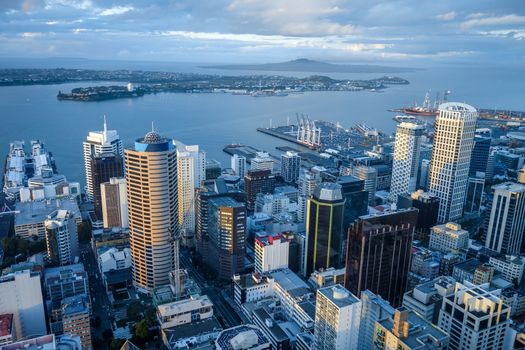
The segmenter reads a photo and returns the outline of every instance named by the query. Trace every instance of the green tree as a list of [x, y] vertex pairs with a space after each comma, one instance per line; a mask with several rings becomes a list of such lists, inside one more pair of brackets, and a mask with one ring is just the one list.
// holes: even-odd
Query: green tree
[[82, 222], [77, 228], [79, 240], [81, 242], [89, 242], [91, 239], [91, 233], [92, 229], [90, 224], [86, 221], [82, 221]]
[[145, 320], [140, 320], [142, 321], [137, 322], [135, 328], [135, 337], [143, 341], [143, 340], [147, 339], [147, 338], [149, 334], [149, 330], [147, 324]]
[[132, 300], [129, 304], [127, 310], [127, 316], [128, 320], [133, 321], [139, 321], [142, 315], [142, 311], [143, 307], [141, 302], [138, 300]]

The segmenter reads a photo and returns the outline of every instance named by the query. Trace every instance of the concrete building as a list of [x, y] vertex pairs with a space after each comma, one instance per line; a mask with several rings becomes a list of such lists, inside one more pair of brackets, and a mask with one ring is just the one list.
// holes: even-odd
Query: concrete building
[[377, 187], [377, 169], [373, 167], [365, 166], [361, 165], [359, 166], [353, 167], [352, 171], [352, 175], [357, 178], [364, 181], [364, 190], [368, 192], [368, 203], [372, 206], [375, 202], [375, 194]]
[[178, 264], [178, 242], [179, 232], [178, 209], [177, 157], [175, 144], [173, 140], [161, 137], [158, 133], [151, 131], [142, 138], [137, 139], [133, 148], [125, 150], [126, 175], [129, 215], [130, 246], [132, 259], [134, 285], [142, 291], [150, 292], [155, 288], [169, 283], [169, 272], [175, 269]]
[[326, 287], [331, 286], [338, 284], [344, 284], [344, 277], [346, 270], [344, 267], [339, 269], [335, 269], [332, 267], [321, 271], [315, 271], [309, 276], [308, 282], [313, 288], [315, 290]]
[[525, 267], [525, 256], [499, 254], [501, 255], [491, 256], [489, 259], [489, 264], [494, 267], [495, 270], [500, 272], [502, 277], [507, 281], [516, 285], [520, 283], [522, 279]]
[[0, 314], [4, 314], [8, 313], [13, 315], [12, 323], [16, 332], [16, 341], [29, 336], [39, 334], [47, 334], [46, 322], [43, 297], [42, 292], [39, 273], [28, 270], [24, 270], [8, 274], [0, 277]]
[[402, 306], [409, 310], [415, 311], [429, 322], [435, 324], [437, 324], [443, 298], [455, 292], [454, 291], [456, 281], [451, 276], [441, 276], [433, 280], [420, 284], [404, 294]]
[[338, 285], [322, 288], [317, 291], [315, 326], [315, 350], [357, 350], [361, 310], [361, 301], [342, 286]]
[[235, 174], [236, 175], [242, 178], [245, 176], [247, 171], [246, 158], [237, 154], [234, 154], [231, 158], [231, 167]]
[[523, 165], [523, 166], [519, 172], [517, 181], [521, 184], [525, 184], [525, 165]]
[[373, 341], [376, 321], [381, 321], [393, 317], [395, 310], [386, 300], [368, 290], [366, 290], [361, 293], [361, 297], [360, 299], [362, 304], [361, 313], [358, 342], [358, 350], [373, 350]]
[[250, 324], [246, 324], [226, 329], [221, 332], [215, 341], [215, 350], [269, 350], [272, 348], [270, 342], [263, 333], [260, 328]]
[[273, 309], [265, 306], [255, 308], [252, 312], [252, 321], [255, 326], [259, 327], [270, 342], [272, 346], [272, 349], [281, 350], [291, 350], [292, 346], [290, 336], [285, 330], [283, 326], [288, 325], [283, 320], [282, 314], [278, 308]]
[[412, 245], [412, 240], [416, 224], [418, 211], [414, 208], [391, 212], [374, 215], [361, 216], [355, 223], [350, 226], [348, 233], [348, 247], [346, 257], [346, 265], [345, 286], [353, 293], [359, 296], [362, 291], [367, 289], [387, 300], [394, 306], [399, 306], [406, 291], [410, 264]]
[[5, 345], [12, 343], [16, 340], [16, 336], [15, 331], [13, 320], [13, 314], [9, 313], [4, 314], [0, 314], [0, 348]]
[[131, 252], [129, 248], [119, 249], [115, 247], [112, 247], [99, 252], [98, 257], [98, 265], [102, 278], [103, 283], [106, 288], [106, 291], [126, 289], [130, 286], [132, 277], [131, 270], [132, 265]]
[[396, 309], [393, 318], [389, 318], [381, 321], [377, 321], [374, 336], [374, 349], [379, 350], [383, 349], [388, 350], [400, 349], [407, 350], [447, 350], [449, 342], [449, 335], [426, 320], [418, 314], [403, 307]]
[[416, 188], [420, 161], [419, 157], [422, 137], [425, 129], [424, 126], [414, 123], [403, 122], [398, 125], [395, 138], [395, 143], [392, 170], [392, 176], [389, 199], [392, 203], [397, 203], [397, 197], [401, 194], [408, 194], [414, 192]]
[[242, 204], [229, 197], [216, 197], [208, 200], [208, 210], [207, 215], [209, 215], [208, 224], [209, 249], [208, 266], [214, 270], [221, 279], [231, 279], [233, 275], [244, 272], [244, 262], [246, 250], [246, 241], [247, 229], [246, 224], [247, 214], [246, 207]]
[[74, 263], [75, 258], [79, 256], [79, 246], [77, 228], [77, 224], [75, 218], [74, 213], [66, 210], [59, 210], [49, 215], [45, 222], [47, 255], [51, 264], [56, 265], [68, 265]]
[[273, 168], [274, 162], [271, 156], [266, 152], [257, 152], [255, 157], [251, 160], [251, 166], [250, 170], [253, 171], [264, 171], [269, 170], [267, 171], [273, 172]]
[[510, 307], [504, 304], [500, 296], [500, 290], [489, 291], [489, 284], [477, 285], [467, 282], [463, 284], [457, 283], [455, 287], [454, 293], [444, 298], [440, 313], [438, 326], [450, 335], [449, 349], [453, 350], [502, 349], [504, 342], [506, 333], [509, 327], [510, 317], [511, 312]]
[[255, 271], [261, 273], [288, 267], [289, 255], [289, 241], [283, 236], [279, 234], [275, 235], [270, 235], [264, 236], [257, 236], [255, 239]]
[[102, 215], [104, 228], [108, 229], [113, 228], [129, 228], [128, 211], [127, 187], [125, 178], [110, 178], [109, 181], [101, 184]]
[[234, 301], [240, 306], [245, 303], [252, 303], [273, 296], [273, 286], [274, 280], [267, 275], [263, 275], [259, 273], [249, 273], [251, 274], [234, 275], [232, 280]]
[[474, 135], [478, 113], [474, 107], [461, 103], [444, 103], [439, 106], [439, 112], [435, 122], [435, 131], [429, 175], [428, 190], [437, 195], [440, 200], [440, 204], [438, 216], [438, 223], [444, 223], [462, 218], [468, 179], [469, 169], [474, 141]]
[[14, 227], [16, 236], [25, 239], [38, 239], [45, 240], [45, 222], [50, 214], [59, 210], [66, 210], [72, 212], [75, 218], [75, 220], [79, 225], [82, 221], [82, 217], [76, 199], [72, 198], [63, 198], [64, 199], [34, 201], [32, 202], [17, 202], [15, 208], [18, 213], [15, 216], [15, 220]]
[[188, 298], [160, 305], [157, 306], [157, 318], [160, 325], [163, 330], [191, 323], [198, 322], [213, 317], [213, 305], [209, 298], [205, 295], [196, 295]]
[[198, 145], [187, 146], [177, 141], [177, 155], [178, 211], [179, 226], [181, 233], [181, 241], [185, 246], [190, 247], [194, 246], [195, 224], [196, 217], [195, 212], [195, 189], [199, 187], [201, 183], [205, 178], [206, 155], [204, 151], [200, 150]]
[[298, 189], [299, 193], [298, 200], [298, 209], [297, 218], [298, 222], [305, 222], [306, 218], [307, 206], [307, 200], [313, 193], [318, 184], [321, 182], [321, 178], [318, 172], [310, 171], [303, 169], [300, 172], [298, 180]]
[[290, 183], [298, 181], [301, 162], [301, 158], [297, 152], [292, 151], [288, 151], [281, 156], [281, 175], [285, 182]]
[[94, 200], [94, 184], [92, 176], [92, 158], [101, 154], [110, 153], [123, 157], [123, 149], [122, 142], [116, 130], [107, 130], [107, 125], [105, 119], [103, 131], [97, 131], [89, 132], [86, 140], [83, 144], [86, 184], [86, 194], [89, 200]]
[[64, 298], [62, 302], [62, 315], [63, 333], [75, 337], [79, 337], [83, 349], [92, 349], [90, 318], [90, 305], [85, 295], [78, 295], [76, 296]]
[[507, 182], [493, 186], [494, 196], [490, 213], [489, 222], [486, 234], [485, 247], [504, 254], [519, 254], [522, 246], [523, 238], [523, 233], [525, 230], [525, 185]]
[[31, 337], [30, 338], [6, 345], [1, 348], [3, 350], [83, 350], [80, 341], [80, 337], [73, 337], [69, 335], [64, 335], [57, 337], [53, 334], [48, 334], [46, 335], [42, 335]]
[[429, 249], [436, 250], [445, 253], [452, 251], [458, 252], [457, 251], [468, 248], [469, 232], [461, 228], [461, 225], [451, 222], [448, 223], [434, 226], [431, 230], [430, 237]]

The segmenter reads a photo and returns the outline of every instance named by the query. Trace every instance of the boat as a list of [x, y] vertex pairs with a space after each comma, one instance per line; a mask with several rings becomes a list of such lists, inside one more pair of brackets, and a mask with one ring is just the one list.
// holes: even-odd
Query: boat
[[405, 107], [398, 109], [394, 110], [394, 111], [403, 113], [407, 115], [414, 116], [422, 116], [435, 117], [438, 112], [438, 108], [441, 103], [447, 102], [448, 97], [452, 92], [448, 90], [443, 93], [443, 99], [440, 99], [439, 91], [436, 95], [436, 98], [433, 104], [431, 103], [430, 98], [430, 89], [425, 95], [424, 100], [422, 106], [417, 106], [417, 104], [411, 107]]
[[399, 123], [406, 122], [416, 122], [417, 120], [418, 119], [414, 116], [410, 115], [397, 115], [392, 119]]

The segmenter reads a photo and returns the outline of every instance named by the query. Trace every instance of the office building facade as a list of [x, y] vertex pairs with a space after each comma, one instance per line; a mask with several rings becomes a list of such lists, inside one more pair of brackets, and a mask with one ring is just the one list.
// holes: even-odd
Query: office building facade
[[125, 150], [126, 175], [129, 215], [130, 244], [134, 285], [143, 291], [150, 292], [156, 287], [169, 284], [169, 273], [175, 269], [178, 249], [179, 224], [178, 217], [177, 157], [175, 144], [173, 140], [161, 137], [158, 133], [151, 131], [142, 138], [136, 140], [134, 147]]
[[245, 176], [245, 188], [247, 199], [247, 208], [254, 211], [256, 199], [257, 194], [261, 193], [264, 194], [270, 194], [274, 192], [275, 186], [275, 179], [274, 175], [272, 175], [270, 170], [250, 170]]
[[110, 178], [109, 182], [101, 183], [102, 215], [104, 228], [108, 229], [111, 228], [129, 228], [128, 211], [127, 187], [125, 178]]
[[245, 175], [247, 171], [246, 162], [246, 158], [237, 154], [234, 154], [231, 158], [231, 167], [235, 174], [236, 175], [242, 178], [244, 178]]
[[470, 163], [476, 124], [478, 114], [475, 108], [469, 105], [461, 103], [444, 103], [439, 106], [439, 112], [435, 124], [435, 131], [429, 175], [428, 186], [428, 191], [434, 193], [440, 200], [440, 204], [438, 216], [438, 222], [443, 223], [456, 220], [462, 217], [467, 187]]
[[301, 158], [297, 152], [292, 151], [288, 151], [281, 156], [281, 176], [285, 182], [289, 183], [296, 182], [299, 177], [300, 168], [301, 164]]
[[114, 177], [124, 177], [123, 164], [123, 159], [120, 155], [111, 153], [101, 153], [103, 154], [94, 155], [91, 160], [91, 178], [93, 186], [93, 202], [96, 216], [98, 221], [103, 219], [102, 208], [101, 184], [107, 182]]

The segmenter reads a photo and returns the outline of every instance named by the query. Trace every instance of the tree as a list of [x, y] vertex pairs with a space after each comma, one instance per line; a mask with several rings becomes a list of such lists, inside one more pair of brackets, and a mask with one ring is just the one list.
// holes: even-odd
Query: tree
[[102, 332], [102, 337], [103, 337], [105, 341], [109, 343], [109, 342], [113, 337], [113, 333], [111, 329], [107, 329]]
[[89, 242], [91, 239], [91, 230], [92, 230], [91, 226], [88, 222], [84, 221], [82, 221], [82, 223], [77, 227], [79, 241], [82, 242]]
[[127, 318], [131, 321], [137, 321], [141, 318], [142, 312], [143, 307], [141, 302], [138, 300], [132, 300], [129, 304], [127, 310]]
[[140, 320], [142, 321], [137, 322], [135, 328], [135, 337], [143, 341], [143, 340], [147, 339], [147, 338], [149, 334], [149, 330], [145, 320]]

